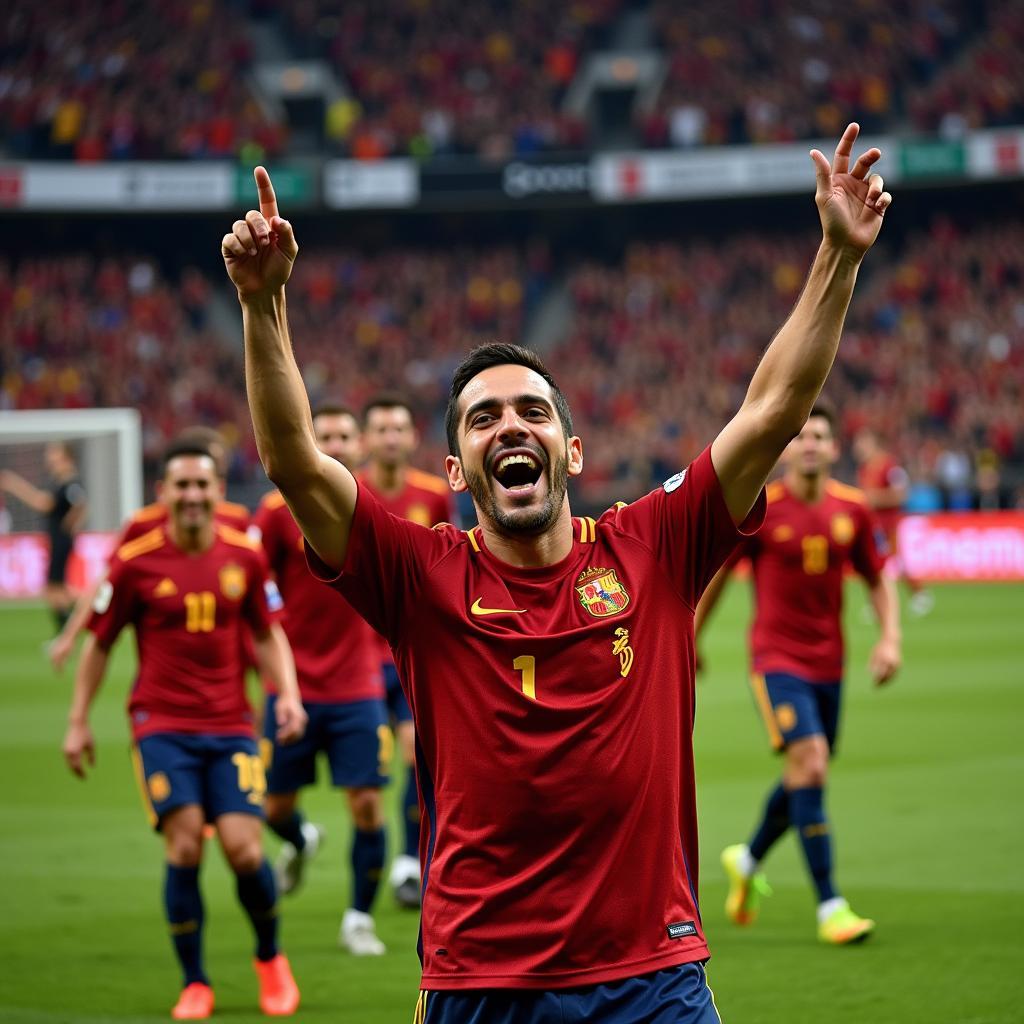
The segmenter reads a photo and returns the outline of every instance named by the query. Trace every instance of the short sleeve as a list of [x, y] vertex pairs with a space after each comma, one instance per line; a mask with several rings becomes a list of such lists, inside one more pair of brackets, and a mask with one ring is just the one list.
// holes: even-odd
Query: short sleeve
[[866, 506], [859, 506], [856, 517], [857, 529], [853, 545], [850, 552], [850, 559], [855, 571], [870, 584], [877, 582], [889, 553], [887, 540], [884, 533], [873, 514]]
[[279, 524], [279, 518], [264, 500], [259, 506], [253, 516], [247, 535], [254, 539], [258, 539], [261, 543], [271, 570], [279, 575], [282, 567], [281, 560], [283, 551], [282, 534]]
[[249, 570], [250, 580], [242, 607], [243, 617], [255, 633], [263, 633], [280, 618], [283, 610], [283, 602], [276, 583], [270, 578], [266, 555], [261, 547], [253, 551]]
[[107, 650], [111, 647], [124, 627], [135, 620], [137, 612], [136, 592], [133, 584], [131, 571], [127, 565], [115, 556], [110, 563], [107, 575], [97, 589], [87, 627], [95, 636], [100, 647]]
[[622, 528], [648, 545], [669, 571], [683, 600], [693, 609], [713, 576], [746, 537], [756, 532], [764, 518], [766, 505], [765, 492], [761, 491], [751, 511], [742, 524], [736, 527], [726, 505], [722, 489], [713, 465], [709, 446], [686, 469], [669, 479], [659, 488], [620, 511], [618, 518]]
[[65, 492], [65, 498], [69, 506], [74, 507], [83, 504], [86, 500], [87, 495], [85, 489], [81, 483], [77, 481], [73, 481], [67, 485]]
[[442, 532], [415, 524], [389, 513], [365, 486], [360, 485], [343, 568], [340, 574], [324, 564], [306, 542], [306, 556], [310, 570], [316, 577], [341, 593], [365, 620], [393, 646], [397, 643], [400, 626], [406, 611], [414, 601], [424, 572], [432, 559], [440, 554], [446, 545]]

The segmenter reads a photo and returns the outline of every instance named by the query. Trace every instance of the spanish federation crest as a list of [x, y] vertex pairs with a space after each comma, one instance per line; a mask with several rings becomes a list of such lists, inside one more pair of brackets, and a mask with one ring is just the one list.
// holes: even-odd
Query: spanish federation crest
[[587, 569], [580, 575], [575, 588], [583, 607], [594, 617], [608, 617], [622, 612], [629, 605], [630, 597], [618, 578], [614, 569], [592, 567]]
[[219, 572], [219, 579], [221, 591], [224, 597], [230, 600], [238, 600], [244, 595], [246, 588], [246, 577], [245, 570], [237, 564], [231, 563], [222, 567]]
[[837, 544], [844, 545], [849, 544], [853, 539], [856, 532], [856, 528], [852, 518], [848, 514], [842, 513], [838, 513], [831, 518], [831, 529], [832, 535]]

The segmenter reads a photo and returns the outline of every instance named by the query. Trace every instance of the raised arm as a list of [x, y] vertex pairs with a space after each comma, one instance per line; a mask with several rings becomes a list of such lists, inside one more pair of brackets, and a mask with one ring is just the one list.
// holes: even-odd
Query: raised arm
[[54, 508], [54, 499], [53, 495], [35, 486], [19, 474], [10, 470], [2, 470], [0, 474], [0, 490], [5, 490], [37, 512], [44, 514], [48, 513]]
[[327, 565], [339, 570], [343, 564], [357, 492], [354, 478], [344, 466], [320, 452], [315, 441], [308, 398], [292, 349], [287, 323], [285, 289], [298, 249], [291, 224], [280, 217], [272, 183], [266, 170], [259, 166], [254, 173], [259, 196], [259, 210], [250, 210], [222, 240], [222, 254], [229, 277], [237, 289], [243, 315], [246, 387], [259, 455], [269, 478], [277, 485], [309, 543]]
[[739, 523], [746, 517], [783, 449], [802, 428], [832, 366], [861, 260], [878, 235], [885, 210], [890, 206], [892, 196], [884, 190], [881, 176], [867, 173], [882, 154], [874, 147], [861, 155], [850, 171], [850, 158], [860, 127], [851, 123], [841, 137], [831, 166], [819, 150], [810, 151], [816, 170], [816, 201], [824, 235], [797, 305], [768, 348], [753, 377], [743, 405], [712, 444], [712, 458], [732, 518]]

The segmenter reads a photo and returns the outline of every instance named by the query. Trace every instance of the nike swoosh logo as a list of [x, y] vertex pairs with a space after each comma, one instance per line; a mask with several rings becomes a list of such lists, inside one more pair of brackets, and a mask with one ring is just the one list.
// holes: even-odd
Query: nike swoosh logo
[[497, 608], [486, 608], [481, 605], [481, 599], [477, 598], [474, 602], [470, 610], [473, 615], [484, 616], [498, 614], [524, 614], [526, 610]]

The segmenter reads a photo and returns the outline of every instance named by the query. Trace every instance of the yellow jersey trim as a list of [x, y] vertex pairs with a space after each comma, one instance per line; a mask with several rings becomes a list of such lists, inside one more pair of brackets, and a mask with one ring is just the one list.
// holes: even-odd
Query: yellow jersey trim
[[226, 515], [228, 514], [248, 519], [251, 515], [249, 510], [244, 504], [224, 500], [217, 503], [214, 510], [216, 514]]
[[264, 496], [260, 504], [267, 510], [274, 510], [286, 505], [285, 500], [280, 491], [273, 491]]
[[840, 482], [835, 480], [828, 480], [825, 485], [825, 491], [833, 497], [849, 501], [856, 504], [862, 505], [866, 505], [867, 501], [864, 492], [857, 488]]
[[766, 491], [766, 501], [770, 503], [777, 501], [784, 497], [786, 493], [785, 484], [781, 481], [774, 481], [767, 486]]
[[159, 548], [164, 544], [165, 538], [162, 526], [158, 526], [137, 538], [120, 546], [116, 553], [118, 558], [122, 561], [128, 561]]
[[480, 554], [480, 547], [475, 535], [476, 526], [467, 531], [466, 533], [473, 551]]
[[443, 496], [447, 495], [450, 491], [449, 483], [444, 478], [410, 467], [406, 473], [406, 482]]
[[162, 518], [166, 513], [165, 506], [158, 502], [144, 506], [139, 510], [129, 519], [133, 523], [143, 523], [150, 520]]
[[245, 533], [227, 525], [222, 523], [217, 523], [215, 527], [217, 535], [227, 543], [234, 546], [246, 548], [253, 551], [259, 550], [260, 546], [259, 542], [255, 541]]

